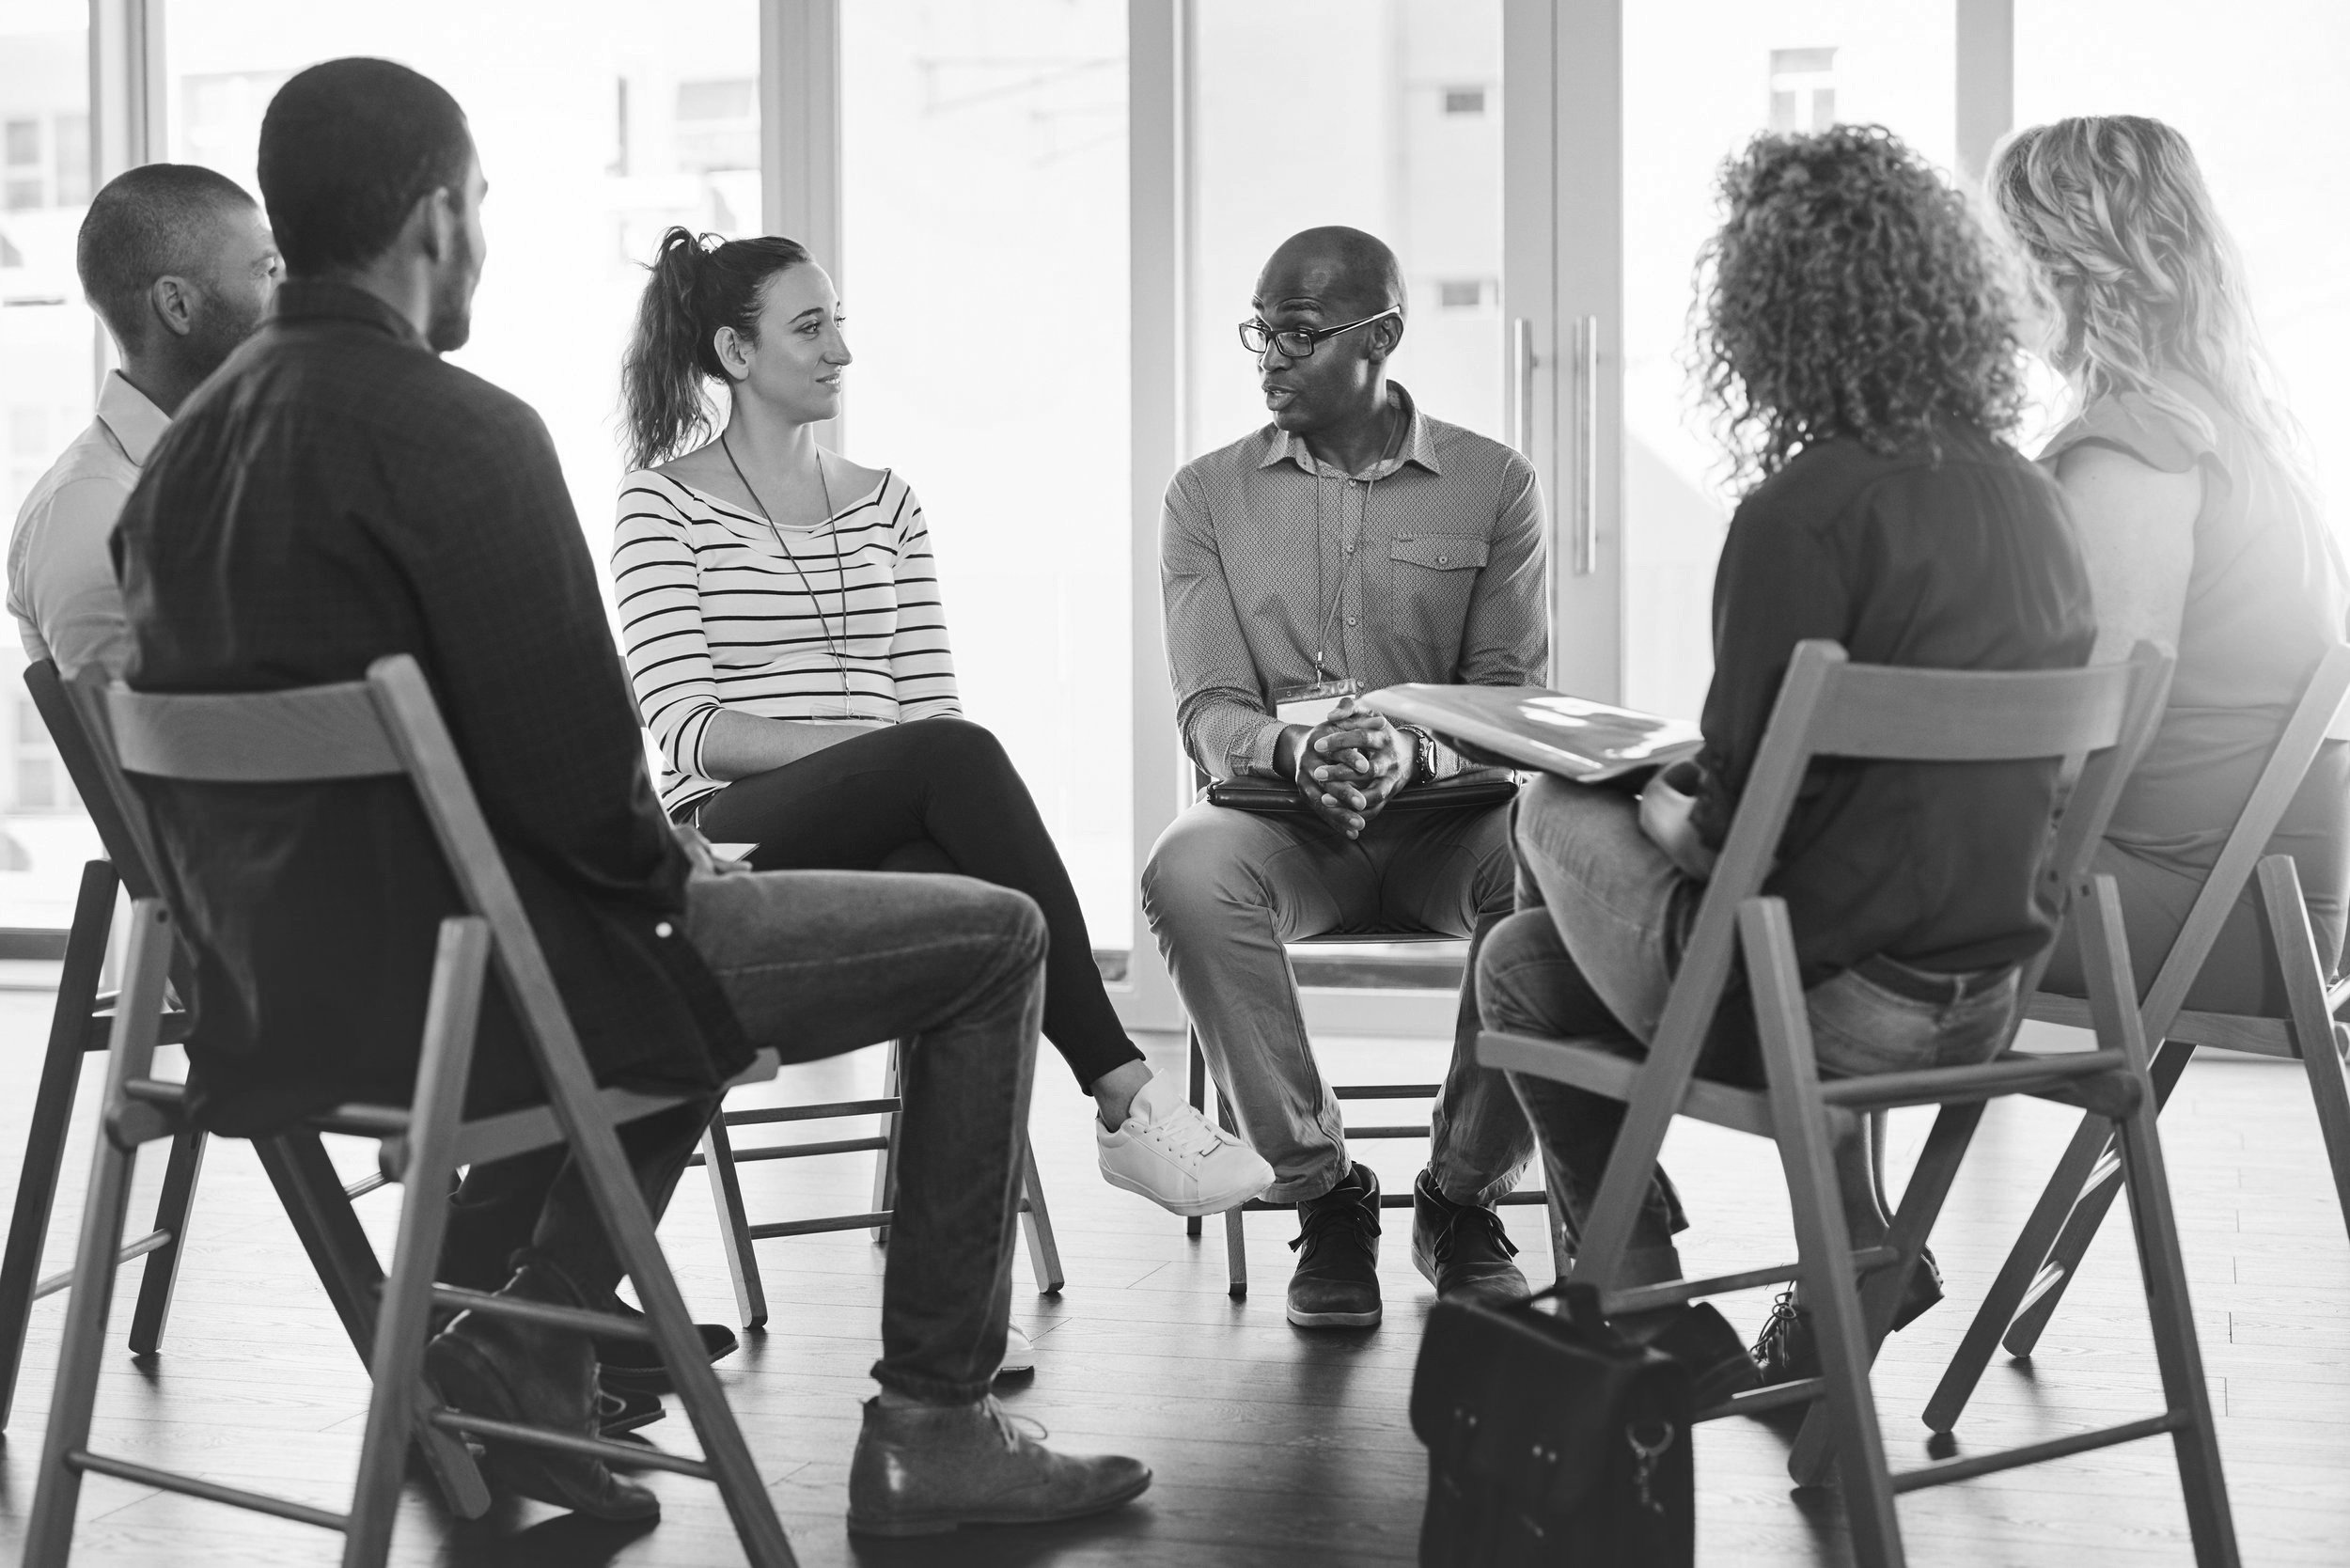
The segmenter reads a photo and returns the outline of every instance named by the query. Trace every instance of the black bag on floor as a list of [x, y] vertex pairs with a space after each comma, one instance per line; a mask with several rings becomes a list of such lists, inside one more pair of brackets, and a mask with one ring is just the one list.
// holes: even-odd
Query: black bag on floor
[[[1431, 1474], [1418, 1558], [1423, 1568], [1689, 1568], [1694, 1560], [1694, 1486], [1690, 1433], [1693, 1388], [1688, 1369], [1669, 1356], [1626, 1339], [1606, 1324], [1591, 1288], [1568, 1284], [1509, 1307], [1440, 1299], [1429, 1316], [1410, 1400], [1413, 1430], [1431, 1451]], [[1565, 1316], [1537, 1310], [1534, 1304], [1553, 1295], [1564, 1300]]]

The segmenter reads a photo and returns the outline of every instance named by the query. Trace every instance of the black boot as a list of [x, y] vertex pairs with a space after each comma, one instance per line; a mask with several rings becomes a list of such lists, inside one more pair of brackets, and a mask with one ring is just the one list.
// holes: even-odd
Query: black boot
[[1302, 1327], [1370, 1327], [1381, 1322], [1382, 1305], [1376, 1272], [1380, 1222], [1380, 1188], [1375, 1173], [1357, 1162], [1344, 1180], [1323, 1197], [1299, 1203], [1300, 1235], [1289, 1245], [1300, 1255], [1288, 1290], [1287, 1315], [1291, 1324]]
[[[444, 1400], [466, 1414], [589, 1437], [598, 1435], [597, 1369], [591, 1341], [587, 1335], [468, 1310], [431, 1341], [425, 1353], [425, 1373]], [[522, 1495], [607, 1520], [649, 1521], [659, 1517], [659, 1498], [643, 1486], [619, 1479], [601, 1459], [547, 1449], [492, 1440], [484, 1443], [486, 1466], [494, 1480]], [[498, 1294], [563, 1307], [582, 1307], [581, 1295], [557, 1267], [542, 1257], [525, 1254], [523, 1264]]]
[[1509, 1238], [1496, 1209], [1480, 1205], [1452, 1203], [1437, 1190], [1432, 1172], [1423, 1169], [1414, 1186], [1413, 1262], [1434, 1286], [1440, 1297], [1461, 1296], [1498, 1303], [1524, 1299], [1531, 1293], [1524, 1276], [1511, 1259], [1518, 1250]]

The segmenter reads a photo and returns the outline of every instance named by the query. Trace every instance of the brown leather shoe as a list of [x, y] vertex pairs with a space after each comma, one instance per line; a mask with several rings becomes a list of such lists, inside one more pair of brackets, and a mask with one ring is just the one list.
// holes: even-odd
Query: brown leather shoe
[[[589, 1437], [598, 1435], [599, 1406], [595, 1358], [589, 1337], [468, 1310], [427, 1345], [424, 1372], [443, 1400], [467, 1414]], [[659, 1518], [659, 1497], [644, 1486], [619, 1479], [603, 1461], [589, 1456], [493, 1440], [484, 1443], [485, 1465], [493, 1479], [513, 1492], [604, 1520], [649, 1521]], [[560, 1273], [541, 1261], [522, 1266], [499, 1294], [568, 1307], [579, 1305], [577, 1294]]]
[[1152, 1478], [1149, 1467], [1131, 1457], [1058, 1455], [1021, 1429], [992, 1396], [973, 1405], [885, 1408], [877, 1398], [865, 1403], [863, 1427], [851, 1466], [847, 1524], [853, 1534], [911, 1536], [945, 1533], [967, 1524], [1039, 1524], [1075, 1518], [1107, 1511], [1143, 1493]]

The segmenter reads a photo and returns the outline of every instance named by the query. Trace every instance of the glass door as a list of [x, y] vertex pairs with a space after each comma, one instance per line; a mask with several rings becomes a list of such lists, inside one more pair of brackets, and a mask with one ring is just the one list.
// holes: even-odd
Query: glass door
[[1695, 258], [1719, 219], [1715, 182], [1722, 162], [1759, 132], [1816, 130], [1840, 121], [1883, 123], [1944, 169], [1955, 161], [1955, 11], [1949, 0], [1685, 0], [1672, 7], [1622, 6], [1622, 361], [1621, 699], [1630, 705], [1694, 718], [1712, 677], [1710, 601], [1716, 561], [1736, 497], [1722, 487], [1720, 449], [1692, 395], [1688, 355]]

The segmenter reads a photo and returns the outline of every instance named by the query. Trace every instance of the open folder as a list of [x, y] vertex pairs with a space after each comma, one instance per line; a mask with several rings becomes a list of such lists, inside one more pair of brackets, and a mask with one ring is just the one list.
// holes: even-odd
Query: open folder
[[1540, 688], [1406, 683], [1373, 691], [1360, 701], [1396, 723], [1422, 726], [1473, 760], [1541, 771], [1578, 782], [1596, 783], [1660, 768], [1697, 754], [1703, 744], [1698, 724], [1592, 701]]

